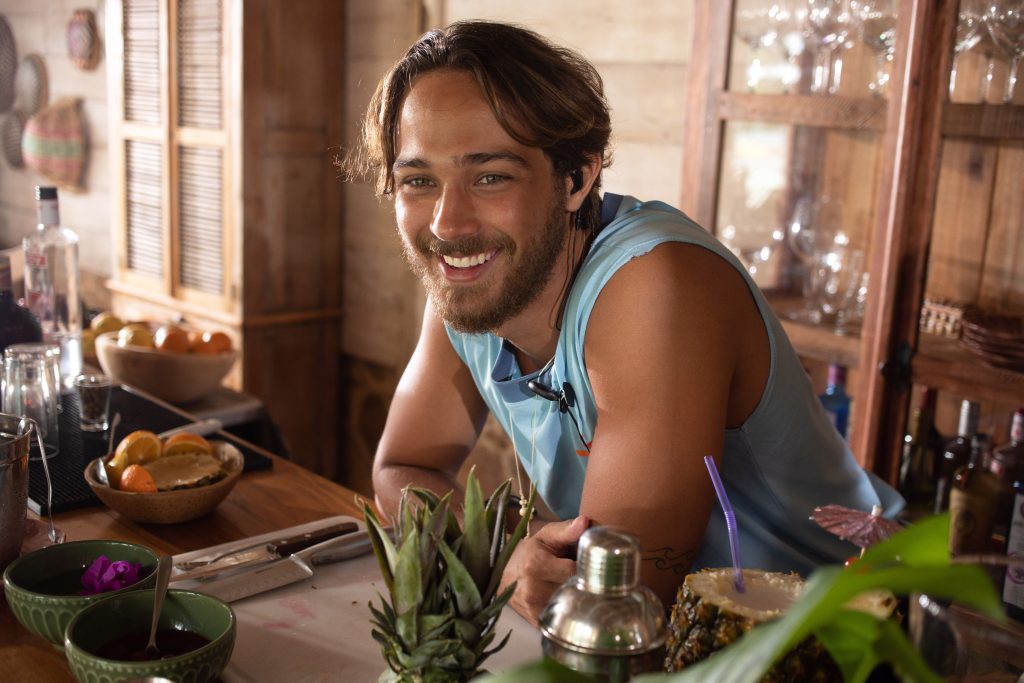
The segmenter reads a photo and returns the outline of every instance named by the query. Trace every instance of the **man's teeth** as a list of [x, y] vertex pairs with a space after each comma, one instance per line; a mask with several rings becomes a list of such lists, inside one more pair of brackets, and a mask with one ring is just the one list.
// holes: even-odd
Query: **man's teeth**
[[451, 267], [458, 268], [467, 268], [481, 265], [491, 259], [492, 253], [481, 253], [470, 256], [456, 257], [444, 255], [442, 257], [445, 263]]

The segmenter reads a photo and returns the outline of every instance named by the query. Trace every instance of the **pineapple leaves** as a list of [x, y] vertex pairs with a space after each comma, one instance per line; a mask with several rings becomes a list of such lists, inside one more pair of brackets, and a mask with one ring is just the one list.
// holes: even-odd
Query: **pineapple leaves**
[[390, 593], [393, 589], [393, 580], [395, 568], [397, 561], [397, 551], [389, 536], [372, 509], [365, 500], [360, 500], [367, 526], [368, 534], [374, 554], [377, 559], [385, 584]]
[[464, 618], [475, 614], [482, 609], [483, 603], [475, 581], [466, 568], [452, 550], [448, 548], [446, 544], [442, 543], [438, 546], [447, 566], [447, 580], [454, 596], [458, 615]]
[[398, 554], [392, 596], [394, 610], [397, 616], [397, 630], [399, 638], [409, 647], [418, 643], [418, 609], [423, 599], [423, 585], [420, 562], [420, 536], [415, 526], [407, 529]]
[[483, 496], [477, 479], [473, 476], [468, 479], [463, 507], [464, 511], [464, 522], [463, 541], [459, 551], [459, 558], [474, 582], [477, 595], [486, 587], [486, 582], [490, 575], [490, 536]]
[[[383, 675], [380, 680], [454, 683], [468, 680], [477, 674], [484, 659], [507, 643], [508, 634], [496, 648], [487, 649], [495, 640], [494, 628], [501, 611], [511, 597], [514, 585], [493, 596], [514, 544], [526, 534], [523, 522], [506, 544], [503, 521], [512, 482], [505, 482], [486, 500], [473, 472], [468, 476], [461, 527], [451, 508], [452, 492], [440, 497], [424, 488], [408, 487], [403, 491], [395, 524], [395, 541], [368, 504], [362, 503], [372, 546], [388, 589], [388, 598], [381, 596], [380, 608], [370, 605], [372, 636], [380, 644], [383, 656], [394, 675]], [[485, 597], [480, 590], [490, 587]]]
[[524, 516], [520, 520], [513, 533], [499, 553], [491, 569], [490, 580], [482, 596], [485, 603], [490, 602], [498, 588], [504, 569], [517, 545], [526, 536], [529, 521], [533, 513], [536, 494], [536, 487], [531, 485], [530, 491]]

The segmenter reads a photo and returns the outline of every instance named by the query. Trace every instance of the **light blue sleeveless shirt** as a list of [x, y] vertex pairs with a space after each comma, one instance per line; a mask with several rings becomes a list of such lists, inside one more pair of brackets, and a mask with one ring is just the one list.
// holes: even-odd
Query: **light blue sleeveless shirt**
[[[514, 443], [519, 459], [547, 505], [563, 520], [578, 516], [587, 463], [586, 448], [596, 431], [597, 411], [584, 360], [584, 342], [588, 321], [598, 294], [620, 267], [665, 242], [680, 242], [704, 247], [724, 259], [744, 276], [766, 326], [771, 352], [771, 368], [759, 405], [739, 428], [726, 430], [720, 471], [737, 518], [744, 567], [807, 574], [815, 565], [842, 561], [856, 550], [808, 519], [816, 505], [837, 504], [865, 511], [880, 503], [889, 517], [902, 509], [903, 501], [892, 488], [860, 468], [818, 401], [809, 380], [776, 315], [737, 258], [715, 238], [677, 210], [661, 202], [648, 202], [607, 194], [604, 204], [606, 226], [599, 232], [582, 265], [567, 302], [554, 360], [540, 371], [522, 376], [510, 344], [491, 334], [463, 334], [447, 328], [453, 347], [468, 367], [485, 402]], [[724, 515], [715, 503], [694, 568], [730, 566], [731, 559]], [[572, 405], [562, 412], [559, 403], [538, 397], [526, 384], [534, 378], [557, 391], [567, 387]]]

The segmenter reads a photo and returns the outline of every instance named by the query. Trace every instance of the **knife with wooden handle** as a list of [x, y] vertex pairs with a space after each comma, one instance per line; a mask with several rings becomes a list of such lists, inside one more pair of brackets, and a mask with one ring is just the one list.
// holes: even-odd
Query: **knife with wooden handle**
[[200, 558], [180, 563], [177, 568], [185, 570], [172, 576], [171, 582], [208, 577], [222, 572], [279, 560], [311, 546], [358, 531], [357, 523], [349, 521], [291, 536], [240, 548], [211, 558]]
[[357, 558], [373, 550], [368, 533], [362, 530], [339, 539], [333, 539], [301, 550], [283, 559], [198, 586], [192, 590], [209, 594], [226, 602], [231, 602], [310, 578], [315, 574], [312, 567]]

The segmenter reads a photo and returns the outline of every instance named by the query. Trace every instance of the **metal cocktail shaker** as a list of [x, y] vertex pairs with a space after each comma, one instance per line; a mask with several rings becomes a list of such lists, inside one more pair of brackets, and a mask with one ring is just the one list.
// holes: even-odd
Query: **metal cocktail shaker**
[[20, 554], [26, 523], [28, 480], [29, 474], [28, 466], [30, 447], [30, 440], [34, 432], [28, 426], [28, 422], [19, 417], [0, 413], [0, 572]]
[[578, 543], [577, 574], [556, 591], [540, 617], [543, 654], [572, 669], [588, 674], [601, 683], [622, 683], [642, 673], [662, 670], [667, 629], [664, 607], [652, 590], [639, 584], [640, 544], [632, 535], [608, 527], [595, 527], [585, 532]]

